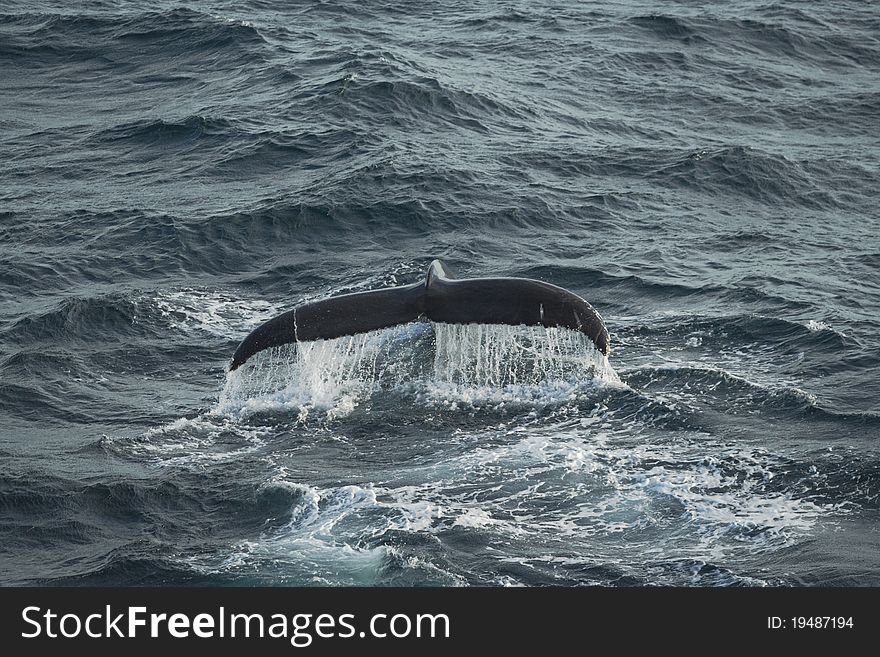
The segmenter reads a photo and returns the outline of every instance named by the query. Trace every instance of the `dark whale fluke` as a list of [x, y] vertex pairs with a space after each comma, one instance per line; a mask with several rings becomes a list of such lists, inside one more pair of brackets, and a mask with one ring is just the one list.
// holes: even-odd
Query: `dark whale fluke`
[[434, 259], [429, 268], [425, 281], [409, 285], [342, 295], [304, 304], [266, 322], [245, 338], [234, 353], [230, 371], [235, 370], [258, 351], [294, 342], [336, 338], [390, 327], [412, 321], [422, 316], [434, 322], [466, 324], [540, 325], [546, 327], [564, 327], [579, 331], [590, 337], [599, 351], [607, 356], [610, 350], [609, 334], [599, 313], [582, 298], [560, 287], [536, 280], [516, 278], [490, 278], [456, 279], [442, 262]]

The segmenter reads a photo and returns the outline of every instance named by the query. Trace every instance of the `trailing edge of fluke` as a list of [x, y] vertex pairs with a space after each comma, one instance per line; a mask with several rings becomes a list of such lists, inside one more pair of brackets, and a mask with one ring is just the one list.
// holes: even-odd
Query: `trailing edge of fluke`
[[434, 322], [460, 324], [540, 325], [546, 327], [564, 327], [579, 331], [590, 337], [599, 351], [607, 356], [610, 350], [609, 334], [600, 315], [587, 301], [563, 288], [537, 280], [517, 278], [488, 278], [456, 279], [441, 261], [435, 259], [429, 267], [425, 281], [408, 285], [335, 296], [301, 305], [262, 324], [243, 340], [233, 355], [230, 371], [235, 370], [255, 354], [263, 350], [295, 342], [337, 338], [400, 325], [424, 317]]

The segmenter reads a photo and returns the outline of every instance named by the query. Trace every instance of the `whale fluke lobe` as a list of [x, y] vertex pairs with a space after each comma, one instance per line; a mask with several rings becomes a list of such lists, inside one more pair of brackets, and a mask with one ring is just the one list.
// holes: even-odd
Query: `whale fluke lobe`
[[295, 342], [336, 338], [386, 328], [413, 321], [423, 314], [424, 283], [335, 296], [301, 305], [264, 323], [247, 336], [234, 353], [230, 370], [234, 370], [256, 353], [265, 349]]
[[230, 371], [236, 369], [259, 351], [295, 342], [337, 338], [399, 325], [424, 317], [434, 322], [457, 324], [473, 324], [540, 325], [546, 327], [564, 327], [579, 331], [590, 337], [599, 351], [607, 356], [610, 350], [609, 334], [601, 317], [593, 307], [579, 296], [555, 285], [531, 279], [511, 278], [488, 278], [456, 279], [442, 261], [434, 260], [429, 267], [425, 281], [409, 285], [342, 295], [300, 305], [262, 324], [243, 340], [233, 355]]

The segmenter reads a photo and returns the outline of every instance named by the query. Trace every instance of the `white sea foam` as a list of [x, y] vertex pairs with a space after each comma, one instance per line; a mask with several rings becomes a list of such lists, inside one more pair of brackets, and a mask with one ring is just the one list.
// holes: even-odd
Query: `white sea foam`
[[164, 425], [149, 429], [141, 435], [133, 437], [104, 437], [101, 442], [105, 450], [128, 457], [139, 457], [163, 467], [202, 467], [209, 464], [237, 460], [250, 453], [258, 451], [265, 443], [265, 439], [273, 430], [268, 427], [245, 427], [229, 418], [200, 415], [192, 418], [180, 418]]
[[272, 317], [280, 311], [278, 306], [261, 299], [244, 299], [224, 291], [195, 288], [184, 288], [156, 292], [150, 299], [160, 313], [172, 327], [185, 333], [204, 332], [224, 338], [239, 333]]
[[[466, 582], [396, 536], [403, 534], [444, 542], [463, 532], [481, 535], [481, 540], [506, 545], [503, 551], [486, 550], [479, 558], [488, 562], [526, 559], [513, 556], [525, 550], [529, 568], [551, 568], [562, 563], [573, 568], [597, 563], [619, 564], [625, 571], [640, 563], [693, 564], [721, 563], [745, 549], [755, 553], [774, 551], [803, 539], [827, 514], [828, 510], [789, 487], [772, 485], [779, 462], [761, 449], [719, 444], [707, 435], [692, 436], [686, 442], [658, 445], [630, 443], [632, 430], [597, 416], [583, 425], [578, 418], [555, 423], [513, 427], [500, 435], [497, 427], [467, 436], [475, 447], [405, 473], [408, 482], [368, 483], [321, 487], [295, 481], [295, 470], [273, 465], [276, 473], [263, 487], [281, 487], [295, 494], [288, 522], [230, 546], [228, 553], [190, 560], [192, 566], [202, 571], [232, 575], [267, 572], [277, 579], [277, 568], [316, 583], [371, 584], [415, 578], [449, 585]], [[736, 574], [712, 571], [707, 577], [736, 580]], [[695, 456], [694, 442], [712, 456]], [[666, 574], [674, 582], [682, 575], [677, 570]], [[533, 552], [540, 544], [546, 551], [546, 558]]]
[[291, 511], [290, 520], [286, 526], [265, 533], [259, 537], [240, 541], [232, 545], [227, 554], [191, 557], [185, 560], [196, 570], [205, 573], [243, 574], [279, 570], [270, 574], [275, 582], [293, 573], [309, 573], [308, 581], [299, 583], [366, 585], [374, 583], [385, 557], [386, 550], [381, 546], [372, 548], [360, 546], [356, 538], [350, 541], [336, 530], [336, 525], [360, 510], [375, 505], [375, 495], [371, 489], [357, 486], [345, 486], [333, 489], [325, 489], [274, 479], [271, 485], [285, 485], [298, 494], [298, 500]]
[[811, 332], [815, 333], [827, 331], [834, 333], [843, 338], [845, 338], [846, 334], [834, 328], [825, 322], [820, 320], [810, 320], [805, 323], [806, 328]]
[[[626, 436], [625, 431], [593, 430], [589, 435], [573, 424], [536, 429], [519, 426], [509, 432], [509, 442], [476, 447], [447, 464], [442, 478], [419, 486], [376, 488], [378, 499], [393, 500], [394, 507], [408, 510], [431, 506], [430, 522], [418, 526], [418, 530], [436, 532], [453, 527], [483, 530], [526, 541], [578, 541], [627, 531], [636, 540], [640, 532], [669, 532], [674, 537], [658, 545], [640, 545], [639, 550], [680, 557], [700, 555], [724, 558], [747, 542], [756, 550], [773, 549], [790, 544], [811, 530], [827, 510], [789, 490], [775, 490], [767, 484], [774, 478], [774, 459], [759, 450], [716, 445], [708, 435], [701, 438], [705, 448], [716, 455], [696, 459], [690, 445], [620, 445], [618, 436]], [[479, 489], [449, 482], [485, 481]]]

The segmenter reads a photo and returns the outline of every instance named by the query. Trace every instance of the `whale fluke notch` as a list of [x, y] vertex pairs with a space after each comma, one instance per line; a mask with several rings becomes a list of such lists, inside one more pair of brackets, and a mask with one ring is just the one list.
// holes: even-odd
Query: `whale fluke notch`
[[244, 339], [234, 353], [230, 371], [235, 370], [259, 351], [295, 342], [334, 338], [368, 332], [410, 322], [423, 316], [434, 322], [461, 324], [540, 325], [548, 328], [563, 327], [579, 331], [590, 337], [598, 350], [606, 356], [610, 353], [610, 338], [602, 318], [592, 306], [579, 296], [560, 287], [537, 280], [517, 278], [486, 278], [456, 279], [442, 261], [434, 260], [429, 267], [425, 281], [414, 284], [342, 295], [303, 304], [264, 323]]

